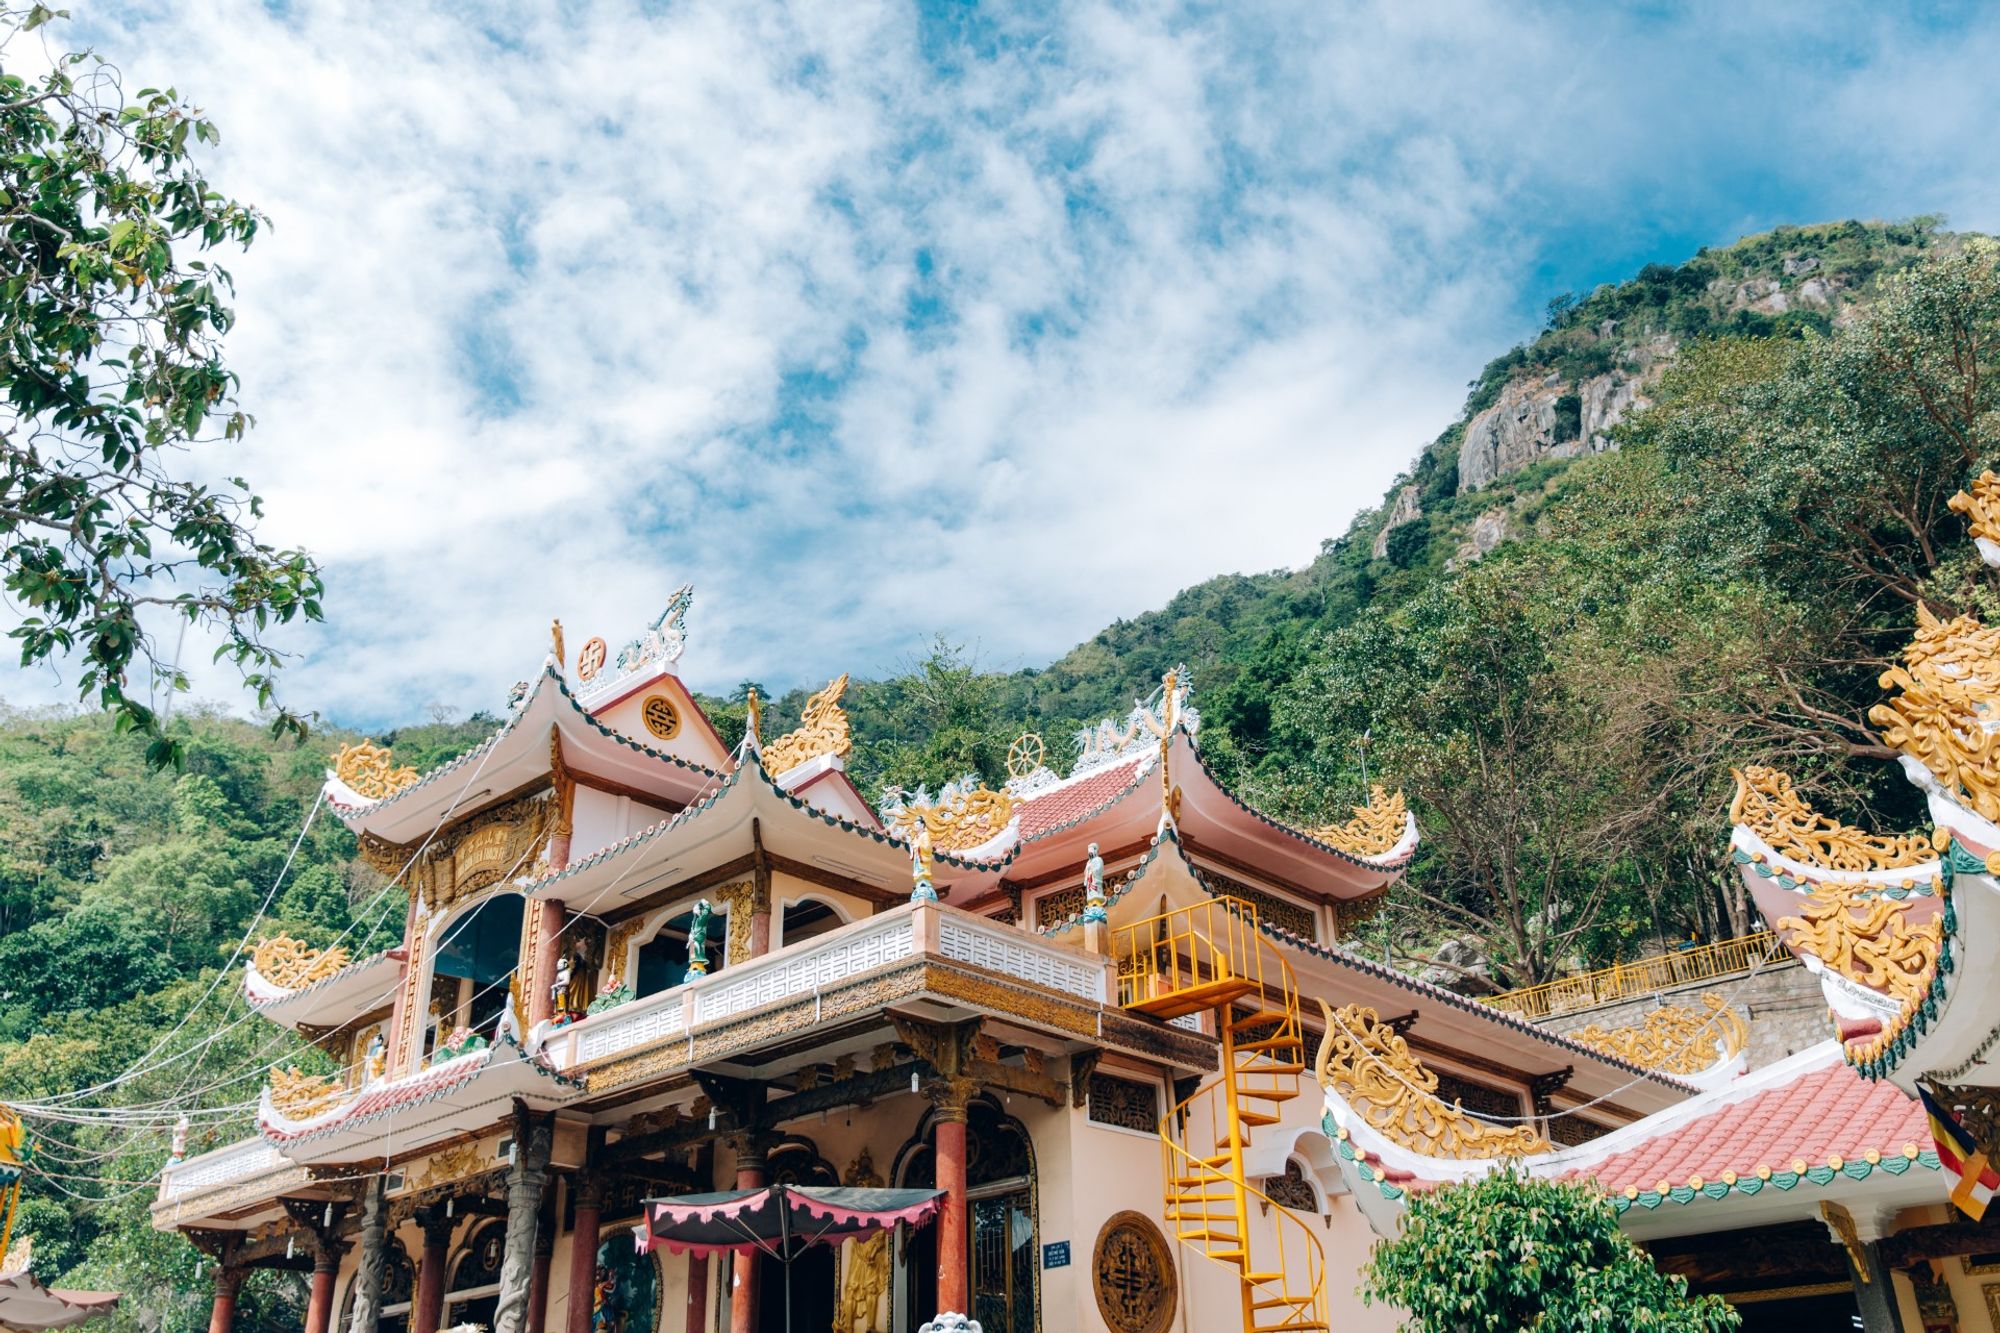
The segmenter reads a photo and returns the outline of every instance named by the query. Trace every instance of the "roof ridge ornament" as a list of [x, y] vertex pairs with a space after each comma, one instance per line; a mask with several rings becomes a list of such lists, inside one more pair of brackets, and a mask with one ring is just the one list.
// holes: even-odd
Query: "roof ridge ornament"
[[1372, 784], [1367, 804], [1351, 807], [1352, 817], [1347, 822], [1303, 830], [1308, 838], [1357, 857], [1379, 857], [1391, 851], [1405, 836], [1408, 826], [1407, 802], [1401, 790], [1391, 793], [1381, 784]]
[[1982, 558], [1988, 566], [2000, 568], [2000, 478], [1989, 468], [1973, 481], [1967, 490], [1958, 492], [1948, 502], [1949, 508], [1967, 518], [1969, 531]]
[[1882, 673], [1880, 687], [1901, 692], [1869, 710], [1869, 720], [1881, 728], [1883, 741], [1929, 771], [1948, 792], [1958, 793], [1975, 812], [1989, 820], [2000, 820], [2000, 733], [1991, 729], [2000, 697], [2000, 628], [1987, 627], [1970, 614], [1941, 620], [1919, 602], [1917, 631], [1902, 653], [1903, 663]]
[[1669, 1003], [1647, 1013], [1640, 1022], [1608, 1029], [1596, 1023], [1570, 1032], [1570, 1039], [1640, 1067], [1671, 1075], [1699, 1074], [1741, 1053], [1747, 1042], [1747, 1025], [1718, 992], [1704, 992], [1700, 997], [1703, 1009]]
[[939, 851], [954, 852], [982, 845], [1003, 834], [1013, 819], [1018, 801], [1009, 790], [988, 788], [976, 774], [968, 773], [944, 786], [934, 799], [923, 784], [913, 793], [896, 786], [885, 791], [880, 812], [884, 824], [895, 838], [914, 843], [920, 834]]
[[1794, 789], [1791, 777], [1768, 765], [1750, 765], [1731, 771], [1737, 785], [1729, 812], [1730, 822], [1747, 827], [1777, 854], [1821, 869], [1856, 872], [1910, 867], [1936, 860], [1937, 850], [1931, 839], [1918, 834], [1874, 835], [1816, 812]]
[[575, 674], [582, 695], [594, 696], [609, 692], [614, 686], [648, 668], [663, 671], [676, 667], [686, 644], [685, 618], [692, 604], [693, 584], [683, 584], [671, 594], [662, 612], [637, 636], [629, 640], [613, 655], [601, 637], [592, 637], [578, 653]]
[[421, 775], [412, 767], [395, 765], [392, 748], [364, 740], [340, 748], [333, 758], [333, 776], [351, 791], [371, 801], [385, 799], [416, 783]]
[[843, 759], [852, 752], [853, 744], [849, 719], [839, 703], [850, 681], [849, 673], [842, 673], [824, 689], [811, 696], [801, 713], [802, 726], [778, 738], [762, 749], [767, 771], [776, 777], [825, 754]]
[[1155, 740], [1176, 725], [1193, 737], [1199, 733], [1200, 713], [1190, 704], [1191, 688], [1188, 669], [1183, 663], [1167, 671], [1161, 685], [1143, 700], [1137, 699], [1122, 723], [1109, 717], [1075, 732], [1078, 755], [1068, 776], [1073, 777], [1130, 760], [1154, 748]]

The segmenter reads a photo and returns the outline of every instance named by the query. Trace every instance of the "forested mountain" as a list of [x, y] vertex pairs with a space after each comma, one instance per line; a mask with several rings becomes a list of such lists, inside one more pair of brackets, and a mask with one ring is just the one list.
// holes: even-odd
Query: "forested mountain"
[[[1881, 671], [1906, 642], [1919, 605], [2000, 618], [2000, 587], [1976, 558], [1948, 498], [1996, 458], [2000, 246], [1918, 223], [1782, 229], [1551, 307], [1547, 330], [1486, 368], [1459, 413], [1384, 499], [1298, 571], [1217, 578], [1099, 634], [1044, 670], [986, 674], [944, 642], [909, 673], [852, 686], [853, 772], [867, 791], [978, 772], [997, 782], [1015, 735], [1037, 728], [1060, 764], [1071, 728], [1126, 708], [1176, 662], [1193, 669], [1205, 756], [1243, 795], [1274, 812], [1319, 821], [1362, 797], [1363, 774], [1405, 788], [1426, 834], [1423, 853], [1366, 945], [1485, 984], [1516, 984], [1658, 946], [1660, 937], [1744, 930], [1748, 912], [1721, 870], [1730, 766], [1759, 760], [1786, 766], [1824, 807], [1879, 826], [1915, 827], [1923, 814], [1865, 720]], [[403, 899], [355, 859], [352, 836], [314, 807], [321, 770], [346, 733], [276, 741], [259, 725], [195, 710], [165, 724], [186, 760], [180, 772], [149, 767], [146, 739], [98, 716], [0, 711], [0, 1085], [15, 1102], [51, 1099], [129, 1075], [85, 1100], [124, 1108], [111, 1122], [39, 1127], [39, 1170], [22, 1212], [44, 1278], [128, 1291], [118, 1328], [198, 1329], [208, 1310], [191, 1249], [150, 1229], [145, 1211], [178, 1109], [197, 1105], [190, 1150], [243, 1135], [266, 1066], [322, 1058], [243, 1010], [238, 942], [285, 930], [314, 944], [377, 948], [401, 926]], [[478, 716], [384, 734], [402, 760], [424, 769], [478, 742], [496, 721]], [[303, 1289], [294, 1277], [260, 1272], [246, 1287], [240, 1328], [297, 1328]], [[710, 704], [731, 741], [743, 725], [741, 692]], [[767, 735], [805, 702], [799, 690], [767, 707]]]

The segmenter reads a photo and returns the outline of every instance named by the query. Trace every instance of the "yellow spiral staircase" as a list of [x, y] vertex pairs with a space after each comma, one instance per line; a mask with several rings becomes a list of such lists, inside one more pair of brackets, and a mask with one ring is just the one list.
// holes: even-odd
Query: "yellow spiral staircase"
[[[1182, 1243], [1238, 1272], [1244, 1333], [1280, 1333], [1328, 1329], [1324, 1247], [1303, 1220], [1253, 1186], [1245, 1177], [1245, 1153], [1255, 1130], [1279, 1123], [1282, 1104], [1298, 1096], [1307, 1065], [1295, 975], [1259, 928], [1255, 906], [1235, 898], [1218, 898], [1119, 928], [1114, 939], [1123, 1007], [1168, 1020], [1208, 1010], [1221, 1044], [1221, 1073], [1171, 1109], [1160, 1123], [1166, 1182], [1165, 1216]], [[1252, 1203], [1271, 1224], [1252, 1233]], [[1248, 1010], [1235, 1007], [1249, 996]]]

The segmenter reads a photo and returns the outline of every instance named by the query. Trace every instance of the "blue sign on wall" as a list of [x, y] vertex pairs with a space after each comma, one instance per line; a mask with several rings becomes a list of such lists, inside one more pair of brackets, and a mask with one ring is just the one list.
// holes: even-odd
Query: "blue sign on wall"
[[1071, 1251], [1069, 1241], [1044, 1244], [1043, 1249], [1043, 1268], [1050, 1269], [1069, 1266], [1071, 1262]]

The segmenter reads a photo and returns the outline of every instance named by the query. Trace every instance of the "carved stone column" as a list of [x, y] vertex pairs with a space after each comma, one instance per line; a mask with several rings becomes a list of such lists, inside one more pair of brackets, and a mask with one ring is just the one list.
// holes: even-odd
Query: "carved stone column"
[[937, 1222], [937, 1312], [970, 1313], [969, 1262], [967, 1127], [969, 1102], [978, 1089], [970, 1079], [943, 1079], [926, 1089], [933, 1102], [935, 1185], [946, 1194]]
[[516, 1103], [514, 1161], [507, 1175], [507, 1212], [502, 1268], [492, 1333], [526, 1333], [536, 1236], [553, 1130], [548, 1122], [534, 1120]]
[[377, 1175], [368, 1180], [364, 1188], [359, 1238], [359, 1262], [355, 1281], [352, 1314], [345, 1333], [376, 1333], [380, 1313], [385, 1256], [386, 1232], [385, 1176]]
[[[733, 1285], [731, 1291], [731, 1333], [757, 1333], [758, 1257], [753, 1252], [733, 1256]], [[767, 1162], [768, 1142], [761, 1136], [744, 1136], [734, 1143], [737, 1154], [735, 1189], [761, 1189], [768, 1183]]]
[[586, 1173], [573, 1178], [574, 1201], [565, 1333], [591, 1333], [592, 1299], [594, 1289], [596, 1256], [599, 1248], [599, 1230], [603, 1195], [602, 1182], [596, 1177]]
[[441, 1323], [450, 1240], [455, 1226], [455, 1220], [446, 1216], [442, 1208], [432, 1207], [417, 1215], [424, 1237], [419, 1267], [417, 1288], [411, 1322], [412, 1333], [438, 1333]]
[[549, 1216], [546, 1201], [537, 1229], [529, 1293], [528, 1333], [544, 1333], [550, 1286], [550, 1274], [554, 1242], [555, 1220]]
[[216, 1268], [213, 1287], [213, 1301], [209, 1329], [211, 1333], [231, 1333], [237, 1300], [246, 1269], [226, 1265]]
[[333, 1303], [341, 1249], [337, 1243], [330, 1244], [322, 1240], [314, 1247], [314, 1264], [304, 1333], [332, 1333]]

